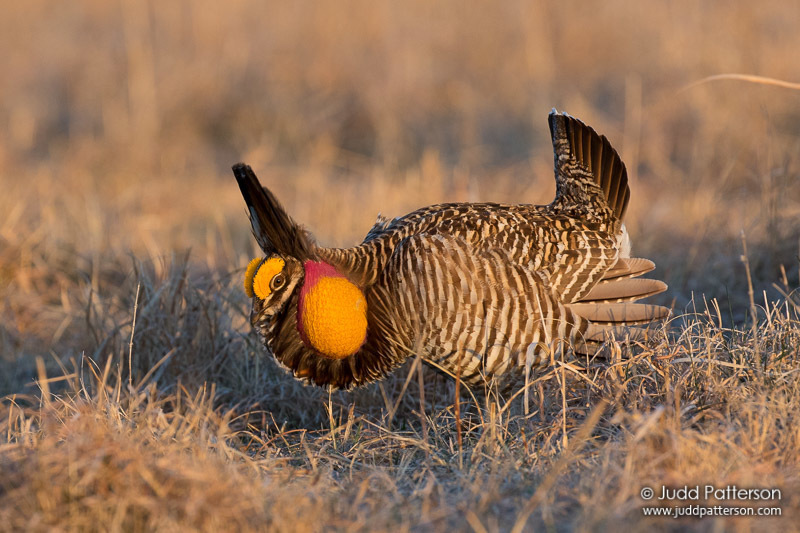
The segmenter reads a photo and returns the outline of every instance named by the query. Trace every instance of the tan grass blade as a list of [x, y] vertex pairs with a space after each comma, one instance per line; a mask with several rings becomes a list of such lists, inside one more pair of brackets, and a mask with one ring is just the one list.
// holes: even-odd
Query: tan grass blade
[[725, 73], [706, 77], [691, 83], [683, 87], [679, 92], [681, 92], [700, 85], [714, 81], [723, 80], [731, 80], [744, 81], [757, 84], [774, 86], [796, 90], [800, 90], [800, 83], [789, 82], [784, 80], [762, 76], [734, 73]]

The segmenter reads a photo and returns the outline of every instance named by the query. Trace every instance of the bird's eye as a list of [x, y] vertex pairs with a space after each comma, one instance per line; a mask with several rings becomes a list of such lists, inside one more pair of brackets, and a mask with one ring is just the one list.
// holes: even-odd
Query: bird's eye
[[279, 273], [274, 276], [271, 281], [270, 286], [271, 290], [275, 291], [279, 289], [284, 285], [285, 281], [285, 277]]

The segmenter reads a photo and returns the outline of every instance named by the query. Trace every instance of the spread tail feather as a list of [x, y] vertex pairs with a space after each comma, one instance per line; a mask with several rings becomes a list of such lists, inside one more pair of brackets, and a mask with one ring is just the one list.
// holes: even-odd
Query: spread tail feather
[[636, 277], [652, 270], [655, 266], [653, 262], [646, 259], [634, 258], [621, 258], [586, 295], [576, 302], [569, 305], [569, 309], [576, 315], [588, 321], [589, 325], [582, 338], [578, 339], [575, 346], [575, 352], [590, 355], [596, 354], [605, 342], [612, 336], [618, 340], [644, 341], [650, 332], [646, 327], [629, 327], [646, 325], [668, 317], [671, 311], [663, 306], [633, 302], [662, 292], [667, 289], [667, 285], [659, 280]]
[[642, 258], [620, 258], [614, 266], [605, 273], [601, 279], [600, 283], [640, 276], [655, 269], [655, 264], [650, 260]]
[[670, 313], [669, 309], [664, 306], [633, 303], [608, 303], [604, 304], [588, 303], [578, 303], [569, 305], [570, 310], [576, 315], [589, 321], [588, 327], [582, 337], [576, 340], [574, 347], [575, 352], [580, 354], [593, 355], [597, 353], [605, 342], [612, 337], [618, 340], [637, 341], [645, 341], [652, 330], [645, 327], [630, 327], [646, 325], [668, 317]]
[[588, 320], [594, 325], [622, 326], [648, 323], [665, 318], [669, 315], [669, 309], [662, 306], [649, 304], [627, 303], [595, 304], [591, 303], [579, 303], [568, 306], [574, 313]]
[[589, 291], [578, 303], [600, 303], [631, 302], [657, 294], [666, 291], [667, 285], [662, 281], [653, 279], [633, 278], [624, 278], [598, 284]]
[[556, 201], [563, 207], [584, 207], [602, 203], [618, 221], [622, 220], [628, 205], [630, 194], [626, 167], [608, 139], [577, 119], [565, 113], [560, 114], [554, 109], [549, 116], [549, 123], [555, 156], [557, 191]]

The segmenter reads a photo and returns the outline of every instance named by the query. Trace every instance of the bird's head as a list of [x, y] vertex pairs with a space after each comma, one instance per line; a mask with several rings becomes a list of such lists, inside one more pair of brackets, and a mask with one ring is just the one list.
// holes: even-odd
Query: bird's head
[[265, 255], [252, 260], [247, 267], [244, 280], [244, 290], [253, 300], [251, 322], [253, 326], [264, 325], [292, 302], [296, 302], [296, 328], [300, 341], [322, 356], [331, 359], [341, 359], [357, 353], [366, 340], [367, 330], [367, 307], [365, 295], [360, 288], [332, 266], [317, 257], [310, 235], [287, 215], [272, 193], [261, 185], [249, 166], [241, 164], [232, 167], [247, 205], [254, 234]]
[[248, 265], [245, 273], [244, 284], [244, 289], [247, 295], [253, 299], [253, 312], [251, 316], [251, 322], [253, 326], [263, 322], [280, 312], [302, 281], [303, 277], [303, 269], [301, 263], [292, 257], [282, 257], [276, 253], [269, 256], [253, 259]]

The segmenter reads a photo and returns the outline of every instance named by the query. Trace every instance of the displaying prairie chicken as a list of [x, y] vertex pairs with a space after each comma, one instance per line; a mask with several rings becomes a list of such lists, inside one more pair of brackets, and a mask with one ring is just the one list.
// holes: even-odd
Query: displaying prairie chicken
[[667, 316], [667, 308], [632, 302], [667, 289], [662, 281], [637, 278], [655, 267], [651, 260], [630, 258], [630, 240], [622, 222], [630, 196], [626, 168], [606, 138], [573, 117], [552, 110], [549, 121], [555, 155], [556, 200], [546, 206], [481, 203], [452, 203], [429, 206], [392, 220], [380, 218], [360, 245], [345, 249], [319, 247], [308, 232], [291, 219], [270, 191], [262, 186], [249, 166], [240, 163], [232, 167], [248, 208], [254, 235], [265, 255], [250, 262], [245, 275], [245, 290], [252, 299], [251, 322], [274, 357], [297, 378], [321, 386], [347, 389], [380, 379], [411, 356], [417, 355], [440, 370], [471, 384], [518, 379], [565, 350], [592, 355], [611, 333], [634, 338], [642, 331], [620, 327], [645, 323]]

